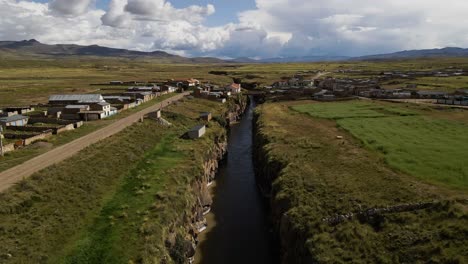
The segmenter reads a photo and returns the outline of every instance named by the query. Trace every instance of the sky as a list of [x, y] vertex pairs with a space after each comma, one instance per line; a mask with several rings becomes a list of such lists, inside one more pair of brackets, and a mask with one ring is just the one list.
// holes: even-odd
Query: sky
[[96, 45], [145, 51], [161, 50], [184, 56], [213, 56], [223, 58], [249, 57], [256, 58], [311, 56], [355, 56], [384, 53], [412, 49], [455, 47], [468, 47], [468, 1], [463, 0], [372, 0], [100, 0], [0, 0], [0, 40], [11, 40], [36, 39], [41, 42], [51, 44], [67, 44]]

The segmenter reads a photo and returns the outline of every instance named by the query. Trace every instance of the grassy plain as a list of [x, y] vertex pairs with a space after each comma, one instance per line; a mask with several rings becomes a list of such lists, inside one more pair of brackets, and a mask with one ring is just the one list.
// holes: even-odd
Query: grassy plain
[[[414, 177], [389, 168], [383, 157], [372, 149], [363, 148], [361, 142], [336, 125], [336, 121], [359, 120], [356, 116], [363, 115], [368, 116], [363, 122], [383, 119], [402, 118], [394, 111], [388, 112], [386, 106], [357, 102], [350, 114], [348, 102], [341, 108], [332, 103], [328, 106], [324, 103], [307, 104], [296, 102], [266, 103], [257, 109], [259, 129], [258, 133], [266, 144], [262, 147], [266, 152], [268, 161], [274, 164], [281, 164], [278, 177], [273, 184], [272, 202], [275, 214], [282, 217], [281, 231], [284, 239], [285, 247], [300, 255], [308, 255], [307, 263], [465, 263], [467, 256], [466, 235], [468, 231], [466, 224], [468, 217], [466, 213], [466, 189], [461, 189], [429, 184]], [[356, 217], [357, 213], [373, 208], [384, 208], [405, 204], [416, 204], [422, 202], [435, 202], [431, 208], [419, 210], [379, 214], [365, 218]], [[318, 115], [330, 118], [338, 118], [345, 115], [345, 119], [332, 119], [320, 118], [298, 112], [292, 109], [297, 107], [309, 113], [311, 108], [321, 110]], [[330, 224], [325, 220], [353, 212], [354, 218], [335, 224]], [[411, 116], [407, 118], [424, 118], [418, 115]], [[290, 240], [295, 233], [299, 239]], [[457, 156], [458, 161], [463, 160], [462, 156]], [[390, 133], [395, 130], [389, 125]], [[464, 135], [456, 135], [463, 140]], [[298, 259], [286, 259], [292, 262]], [[454, 129], [454, 134], [461, 132]], [[328, 107], [332, 110], [324, 111]]]
[[224, 114], [225, 106], [207, 100], [189, 100], [169, 107], [163, 114], [174, 126], [164, 127], [151, 120], [136, 124], [118, 134], [82, 151], [72, 158], [42, 171], [23, 181], [0, 195], [0, 220], [2, 224], [0, 228], [0, 261], [11, 263], [131, 263], [160, 263], [163, 259], [170, 260], [164, 239], [171, 228], [177, 229], [182, 227], [171, 224], [183, 221], [184, 216], [196, 200], [189, 186], [201, 173], [202, 160], [215, 138], [225, 135], [224, 129], [216, 122], [211, 122], [204, 138], [195, 141], [181, 139], [180, 136], [198, 122], [195, 113], [211, 110], [215, 116]]
[[428, 181], [464, 189], [468, 189], [468, 166], [462, 157], [468, 156], [468, 149], [461, 147], [462, 142], [468, 142], [468, 124], [463, 122], [433, 117], [417, 109], [411, 110], [391, 104], [357, 101], [348, 102], [301, 105], [293, 107], [296, 111], [304, 112], [316, 117], [334, 119], [340, 127], [344, 129], [363, 142], [365, 146], [382, 154], [388, 164], [394, 168]]
[[[196, 122], [197, 113], [209, 109], [218, 114], [224, 110], [217, 104], [197, 100], [171, 106], [165, 114], [175, 126], [167, 130], [150, 121], [129, 128], [123, 132], [85, 150], [71, 159], [40, 172], [0, 196], [0, 262], [7, 259], [14, 263], [92, 263], [102, 263], [108, 260], [115, 263], [156, 262], [168, 257], [162, 238], [168, 231], [165, 226], [182, 215], [191, 198], [185, 184], [194, 178], [194, 173], [210, 141], [222, 131], [214, 121], [210, 126], [207, 138], [193, 142], [177, 138]], [[320, 219], [355, 210], [411, 202], [444, 200], [453, 195], [466, 199], [465, 193], [427, 185], [405, 174], [390, 170], [380, 157], [373, 157], [374, 153], [362, 149], [354, 139], [335, 127], [334, 121], [310, 117], [291, 110], [290, 103], [262, 106], [264, 132], [271, 142], [271, 155], [289, 164], [275, 184], [280, 190], [275, 199], [291, 205], [290, 213], [296, 227], [307, 236], [306, 248], [324, 263], [357, 261], [386, 263], [425, 258], [435, 262], [463, 262], [467, 256], [459, 253], [466, 239], [466, 204], [455, 202], [440, 203], [433, 211], [412, 212], [384, 217], [382, 233], [376, 232], [373, 225], [359, 224], [354, 221], [334, 227], [322, 224]], [[113, 86], [96, 86], [91, 84], [113, 81], [163, 81], [170, 78], [194, 78], [221, 85], [231, 82], [233, 78], [240, 78], [244, 81], [268, 85], [282, 77], [290, 77], [295, 73], [316, 70], [331, 71], [350, 68], [366, 70], [366, 75], [330, 73], [331, 76], [368, 77], [390, 70], [431, 70], [452, 67], [468, 69], [468, 61], [464, 59], [448, 59], [374, 62], [295, 63], [287, 64], [201, 64], [195, 65], [165, 64], [160, 61], [100, 58], [81, 58], [30, 60], [0, 58], [0, 106], [25, 105], [46, 102], [49, 95], [56, 93], [100, 93]], [[382, 107], [370, 109], [363, 106], [363, 110], [344, 109], [334, 115], [324, 112], [322, 117], [333, 118], [345, 115], [384, 118], [400, 118], [400, 114]], [[46, 150], [28, 148], [14, 152], [0, 163], [0, 170], [13, 166]], [[99, 128], [100, 124], [89, 123], [84, 128], [53, 138], [52, 145], [59, 145]], [[439, 80], [417, 80], [438, 89], [446, 84], [450, 89], [466, 87], [466, 79], [444, 79]], [[432, 117], [468, 123], [465, 115], [458, 113], [443, 114], [431, 112]], [[414, 114], [412, 108], [404, 118], [426, 118], [420, 113]], [[435, 130], [428, 138], [436, 141], [439, 134]], [[336, 140], [336, 135], [345, 135], [345, 141]], [[394, 151], [396, 141], [386, 148]], [[426, 128], [438, 129], [443, 123]], [[386, 140], [385, 134], [375, 140]], [[459, 134], [457, 127], [450, 134]]]
[[[356, 61], [340, 62], [308, 63], [253, 64], [169, 64], [159, 60], [101, 58], [83, 57], [53, 59], [37, 59], [33, 60], [15, 59], [6, 57], [0, 59], [0, 106], [26, 105], [46, 102], [49, 95], [56, 93], [104, 93], [103, 88], [119, 88], [114, 86], [94, 86], [89, 84], [106, 83], [113, 80], [128, 81], [163, 81], [173, 78], [196, 78], [202, 81], [220, 85], [224, 85], [232, 81], [232, 78], [240, 78], [245, 83], [256, 83], [261, 86], [270, 84], [283, 77], [290, 77], [297, 73], [308, 75], [310, 71], [320, 70], [330, 72], [329, 76], [358, 78], [363, 77], [371, 77], [379, 74], [383, 71], [399, 70], [406, 71], [425, 71], [443, 69], [450, 67], [468, 69], [468, 61], [464, 59], [450, 58], [385, 61], [376, 61], [360, 62]], [[450, 90], [468, 87], [466, 77], [452, 77], [448, 78], [419, 78], [415, 80], [404, 81], [410, 83], [420, 83], [420, 89]], [[333, 71], [346, 69], [362, 70], [366, 73], [337, 73]]]

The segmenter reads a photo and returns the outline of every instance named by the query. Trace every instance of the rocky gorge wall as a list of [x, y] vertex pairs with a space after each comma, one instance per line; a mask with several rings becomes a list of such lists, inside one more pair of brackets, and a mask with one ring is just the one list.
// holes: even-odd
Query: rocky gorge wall
[[291, 203], [287, 197], [279, 196], [279, 186], [273, 185], [274, 181], [279, 177], [288, 164], [279, 157], [272, 156], [269, 147], [270, 141], [268, 137], [262, 130], [263, 129], [261, 121], [259, 120], [260, 114], [255, 111], [253, 123], [253, 159], [255, 167], [255, 172], [257, 184], [260, 191], [270, 205], [272, 222], [274, 231], [279, 244], [280, 251], [280, 263], [313, 263], [315, 262], [305, 248], [306, 238], [305, 232], [295, 228], [291, 217], [287, 213], [291, 208]]
[[198, 235], [207, 226], [205, 216], [210, 210], [213, 202], [212, 195], [210, 191], [210, 185], [216, 178], [219, 166], [227, 153], [228, 145], [228, 138], [227, 133], [229, 129], [229, 125], [240, 119], [247, 107], [248, 100], [244, 97], [240, 97], [232, 103], [228, 105], [225, 115], [226, 123], [219, 122], [223, 127], [207, 142], [203, 142], [202, 150], [198, 158], [197, 164], [197, 168], [193, 169], [194, 177], [189, 187], [190, 192], [185, 212], [180, 212], [180, 217], [174, 220], [169, 228], [165, 238], [165, 243], [167, 251], [165, 255], [169, 255], [170, 258], [163, 259], [162, 263], [190, 263], [193, 259], [198, 242]]

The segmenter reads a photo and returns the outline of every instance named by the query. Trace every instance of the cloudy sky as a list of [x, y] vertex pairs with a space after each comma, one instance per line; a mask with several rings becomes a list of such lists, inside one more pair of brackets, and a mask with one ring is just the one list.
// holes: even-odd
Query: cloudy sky
[[0, 40], [21, 40], [34, 38], [44, 43], [69, 43], [89, 45], [94, 44], [105, 46], [147, 51], [160, 50], [187, 56], [215, 56], [224, 58], [245, 57], [257, 58], [325, 55], [342, 55], [353, 56], [397, 51], [407, 49], [437, 48], [449, 46], [468, 47], [468, 1], [462, 0], [249, 0], [0, 0]]

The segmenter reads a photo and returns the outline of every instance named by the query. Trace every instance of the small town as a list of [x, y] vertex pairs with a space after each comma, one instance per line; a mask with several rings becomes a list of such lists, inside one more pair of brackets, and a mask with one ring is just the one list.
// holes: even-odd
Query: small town
[[[150, 83], [111, 81], [107, 84], [112, 86], [139, 85], [128, 87], [124, 93], [114, 93], [107, 90], [105, 94], [58, 94], [49, 96], [48, 103], [28, 106], [12, 106], [0, 110], [0, 126], [2, 127], [0, 151], [2, 155], [9, 152], [17, 150], [58, 134], [80, 128], [86, 122], [108, 119], [123, 112], [151, 101], [162, 96], [174, 93], [182, 93], [187, 90], [193, 90], [193, 97], [202, 98], [224, 104], [229, 97], [241, 93], [241, 84], [233, 83], [224, 87], [207, 84], [201, 84], [199, 80], [191, 79], [171, 80], [158, 84]], [[207, 113], [202, 113], [202, 118], [209, 121]], [[234, 122], [233, 117], [227, 116], [228, 122]]]
[[[309, 78], [311, 73], [299, 73], [292, 77], [283, 79], [273, 83], [271, 86], [264, 87], [270, 94], [311, 95], [315, 100], [324, 101], [331, 101], [343, 98], [358, 97], [374, 99], [417, 99], [412, 101], [417, 103], [419, 98], [421, 103], [431, 103], [445, 105], [468, 106], [468, 89], [457, 89], [453, 92], [432, 90], [424, 90], [424, 87], [418, 87], [418, 85], [410, 82], [418, 77], [435, 77], [440, 78], [451, 77], [468, 76], [468, 72], [461, 69], [445, 69], [445, 70], [429, 72], [404, 72], [398, 71], [382, 72], [376, 76], [374, 72], [365, 72], [361, 70], [336, 70], [333, 74], [347, 74], [351, 76], [344, 78], [325, 77], [321, 77], [313, 79]], [[366, 78], [353, 78], [352, 75], [372, 75], [374, 77]], [[330, 73], [318, 71], [313, 73], [319, 76], [330, 74]]]

